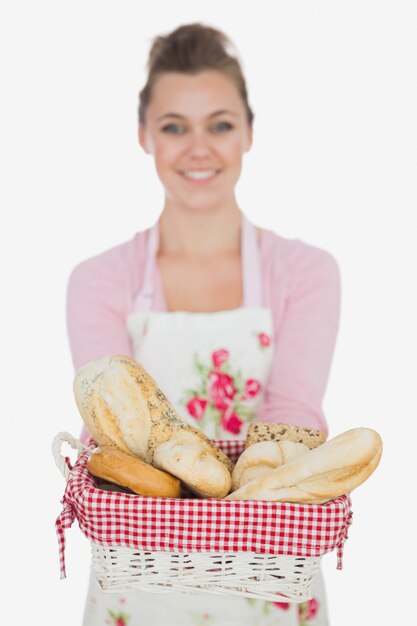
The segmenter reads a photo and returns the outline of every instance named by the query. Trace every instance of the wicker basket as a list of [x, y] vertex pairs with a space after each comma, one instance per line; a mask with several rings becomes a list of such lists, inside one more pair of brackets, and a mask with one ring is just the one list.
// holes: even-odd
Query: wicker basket
[[[137, 590], [156, 592], [193, 592], [242, 596], [273, 601], [302, 602], [312, 597], [312, 588], [323, 554], [337, 548], [340, 568], [342, 549], [351, 519], [350, 500], [346, 495], [324, 506], [264, 502], [152, 498], [102, 491], [87, 470], [86, 463], [92, 447], [87, 447], [67, 433], [59, 433], [53, 441], [52, 448], [56, 463], [68, 482], [63, 500], [64, 508], [56, 523], [61, 555], [61, 577], [65, 577], [64, 549], [65, 545], [64, 530], [77, 518], [82, 531], [90, 541], [92, 552], [92, 567], [100, 587], [106, 592], [121, 592]], [[61, 456], [62, 443], [67, 443], [78, 451], [79, 456], [72, 469], [67, 457]], [[175, 532], [177, 516], [184, 516], [185, 523], [181, 527], [181, 535]], [[235, 460], [243, 448], [244, 442], [234, 442]], [[279, 524], [287, 525], [285, 541], [281, 539]], [[226, 442], [215, 442], [227, 452]], [[242, 520], [250, 520], [243, 530]], [[118, 533], [111, 535], [116, 524]], [[211, 520], [205, 528], [205, 519]]]

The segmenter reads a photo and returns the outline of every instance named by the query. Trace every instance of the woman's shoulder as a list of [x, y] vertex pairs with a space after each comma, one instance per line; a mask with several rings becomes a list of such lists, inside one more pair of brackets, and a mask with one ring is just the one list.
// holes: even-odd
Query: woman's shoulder
[[277, 271], [296, 272], [321, 268], [325, 271], [339, 272], [338, 264], [332, 253], [325, 249], [297, 238], [292, 239], [284, 237], [269, 229], [262, 229], [261, 234], [261, 253], [263, 261], [272, 268]]
[[131, 283], [133, 286], [140, 281], [146, 249], [147, 230], [138, 232], [130, 239], [98, 253], [81, 261], [72, 269], [69, 279], [69, 283], [82, 283], [87, 284], [92, 282], [107, 283], [116, 282], [119, 284], [126, 282]]

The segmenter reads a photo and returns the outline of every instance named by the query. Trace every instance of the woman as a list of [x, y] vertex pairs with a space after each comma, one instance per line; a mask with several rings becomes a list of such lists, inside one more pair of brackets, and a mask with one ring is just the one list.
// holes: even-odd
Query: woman
[[[287, 240], [267, 230], [259, 230], [244, 217], [236, 201], [235, 187], [240, 175], [243, 155], [251, 148], [253, 117], [242, 72], [225, 34], [201, 24], [189, 24], [155, 40], [150, 52], [148, 81], [140, 94], [139, 119], [139, 144], [154, 159], [157, 173], [164, 188], [165, 201], [159, 220], [150, 230], [137, 233], [131, 240], [78, 265], [70, 277], [68, 289], [68, 330], [75, 369], [106, 354], [131, 354], [145, 366], [183, 417], [217, 439], [244, 438], [250, 419], [295, 424], [328, 431], [321, 405], [329, 374], [339, 320], [339, 276], [336, 263], [328, 253], [297, 240]], [[141, 593], [101, 594], [92, 578], [84, 616], [84, 625], [213, 624], [327, 625], [324, 591], [319, 578], [313, 600], [302, 605], [256, 601], [241, 597]]]

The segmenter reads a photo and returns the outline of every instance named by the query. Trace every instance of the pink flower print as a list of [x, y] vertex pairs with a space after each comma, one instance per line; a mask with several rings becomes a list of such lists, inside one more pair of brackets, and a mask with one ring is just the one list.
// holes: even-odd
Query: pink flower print
[[319, 604], [316, 598], [311, 598], [308, 602], [304, 602], [300, 606], [300, 617], [303, 617], [308, 622], [315, 618], [319, 609]]
[[229, 353], [228, 350], [224, 349], [220, 349], [212, 353], [212, 360], [213, 366], [217, 368], [221, 367], [222, 364], [227, 361], [229, 357]]
[[228, 411], [225, 411], [221, 419], [221, 424], [223, 429], [233, 434], [238, 434], [240, 433], [243, 422], [237, 414], [232, 412], [230, 415]]
[[262, 386], [258, 380], [254, 379], [249, 379], [245, 381], [243, 397], [243, 400], [249, 399], [255, 397], [261, 391], [262, 387]]
[[221, 410], [225, 410], [233, 399], [236, 393], [236, 390], [233, 383], [233, 378], [229, 375], [225, 373], [213, 370], [209, 373], [208, 382], [208, 389], [212, 400], [216, 409]]
[[287, 602], [272, 602], [273, 605], [285, 611], [289, 610], [290, 606], [291, 605]]
[[117, 614], [113, 612], [115, 611], [109, 610], [109, 615], [112, 621], [110, 622], [108, 621], [110, 620], [105, 620], [106, 623], [111, 623], [114, 626], [127, 626], [127, 624], [129, 620], [129, 616], [121, 611]]
[[187, 401], [186, 407], [190, 415], [197, 420], [201, 420], [204, 414], [207, 404], [207, 400], [196, 396]]
[[265, 333], [259, 333], [258, 336], [259, 342], [262, 347], [269, 347], [271, 343], [271, 339], [269, 335]]

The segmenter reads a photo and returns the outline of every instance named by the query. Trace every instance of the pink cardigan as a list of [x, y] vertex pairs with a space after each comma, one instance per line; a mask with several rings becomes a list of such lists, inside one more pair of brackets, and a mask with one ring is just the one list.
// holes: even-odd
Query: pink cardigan
[[[273, 364], [263, 403], [257, 418], [262, 421], [294, 424], [328, 431], [322, 407], [338, 330], [340, 310], [340, 282], [338, 266], [329, 253], [298, 240], [289, 240], [263, 229], [261, 241], [261, 257], [264, 305], [272, 308], [275, 331], [275, 351]], [[146, 239], [146, 232], [139, 232], [130, 240], [81, 263], [74, 268], [69, 279], [67, 297], [67, 326], [74, 367], [77, 369], [89, 361], [111, 354], [133, 354], [126, 328], [126, 318], [132, 310], [134, 299], [142, 284]], [[155, 276], [159, 288], [154, 310], [164, 310], [164, 300], [160, 276]]]

